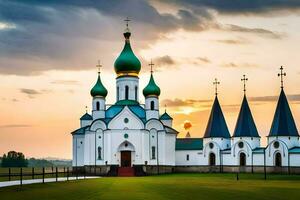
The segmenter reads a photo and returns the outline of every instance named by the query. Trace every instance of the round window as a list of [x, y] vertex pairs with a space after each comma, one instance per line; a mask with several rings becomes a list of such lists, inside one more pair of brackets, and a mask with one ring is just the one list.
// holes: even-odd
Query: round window
[[129, 136], [126, 132], [124, 135], [124, 139], [125, 137], [127, 139]]
[[275, 141], [273, 145], [275, 149], [276, 147], [276, 149], [279, 148], [279, 142], [277, 141]]
[[100, 139], [101, 139], [101, 136], [97, 137]]
[[125, 143], [125, 147], [128, 147], [128, 143]]
[[214, 148], [214, 144], [213, 143], [209, 143], [209, 146], [212, 150]]
[[124, 123], [128, 123], [129, 121], [129, 119], [128, 118], [124, 118]]
[[243, 142], [239, 142], [238, 144], [239, 148], [243, 148], [244, 147], [244, 143]]

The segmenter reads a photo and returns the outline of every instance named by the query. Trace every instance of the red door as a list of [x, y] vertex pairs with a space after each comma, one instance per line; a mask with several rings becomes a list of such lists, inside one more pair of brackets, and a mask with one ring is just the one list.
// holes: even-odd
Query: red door
[[121, 167], [131, 167], [131, 151], [121, 151]]

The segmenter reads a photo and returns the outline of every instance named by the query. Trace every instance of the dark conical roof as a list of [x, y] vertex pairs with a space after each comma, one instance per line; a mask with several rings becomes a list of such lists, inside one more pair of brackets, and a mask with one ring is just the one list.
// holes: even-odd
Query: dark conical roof
[[254, 120], [250, 109], [248, 103], [246, 96], [244, 96], [240, 111], [235, 129], [233, 136], [234, 137], [259, 137], [259, 136]]
[[221, 107], [218, 100], [217, 96], [216, 96], [213, 104], [209, 119], [206, 130], [204, 136], [204, 138], [215, 137], [226, 138], [230, 138], [230, 135]]
[[86, 113], [79, 119], [82, 120], [93, 120], [92, 116], [90, 114]]
[[276, 109], [269, 136], [299, 136], [299, 134], [291, 111], [285, 94], [283, 89], [282, 88], [279, 98]]
[[160, 120], [172, 120], [173, 119], [165, 110], [165, 113], [164, 114], [160, 116]]

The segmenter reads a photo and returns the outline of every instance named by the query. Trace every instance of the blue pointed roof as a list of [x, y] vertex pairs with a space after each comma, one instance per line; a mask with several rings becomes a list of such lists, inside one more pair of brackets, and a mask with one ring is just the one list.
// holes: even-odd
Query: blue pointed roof
[[260, 137], [258, 133], [257, 128], [254, 121], [246, 96], [246, 94], [243, 99], [243, 100], [238, 118], [236, 126], [234, 132], [233, 137]]
[[164, 114], [160, 116], [160, 120], [172, 120], [173, 119], [165, 110], [165, 113]]
[[82, 120], [93, 120], [92, 116], [90, 114], [86, 113], [79, 119]]
[[217, 96], [216, 96], [213, 104], [209, 119], [206, 130], [204, 136], [204, 138], [214, 137], [225, 138], [230, 138], [230, 134], [224, 117], [221, 107], [218, 100]]
[[282, 88], [279, 98], [276, 109], [269, 136], [299, 136], [299, 135], [294, 119], [287, 100], [284, 90]]

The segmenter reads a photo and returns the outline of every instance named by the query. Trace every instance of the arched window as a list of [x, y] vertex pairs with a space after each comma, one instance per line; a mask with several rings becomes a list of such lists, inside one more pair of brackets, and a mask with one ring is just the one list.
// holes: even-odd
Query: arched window
[[189, 161], [189, 154], [186, 155], [186, 160]]
[[282, 159], [280, 151], [279, 153], [278, 151], [275, 155], [275, 166], [277, 167], [281, 167], [282, 165]]
[[119, 86], [117, 86], [117, 102], [119, 99]]
[[96, 110], [99, 111], [100, 109], [100, 102], [97, 101], [96, 104]]
[[245, 153], [241, 152], [243, 153], [240, 153], [240, 166], [246, 166], [246, 157]]
[[135, 86], [135, 99], [137, 102], [138, 97], [137, 99], [138, 93], [138, 88], [139, 87]]
[[151, 159], [155, 159], [156, 157], [156, 150], [155, 146], [151, 146], [153, 147], [151, 149], [152, 153], [151, 156], [152, 154]]
[[102, 160], [102, 155], [101, 157], [102, 151], [102, 149], [99, 145], [98, 148], [98, 159], [101, 160]]
[[211, 166], [215, 166], [216, 164], [216, 157], [214, 153], [210, 153], [209, 156], [209, 165]]
[[150, 109], [153, 110], [155, 109], [155, 105], [154, 101], [151, 101], [150, 104]]
[[129, 98], [129, 87], [127, 86], [125, 86], [125, 99], [128, 100]]

